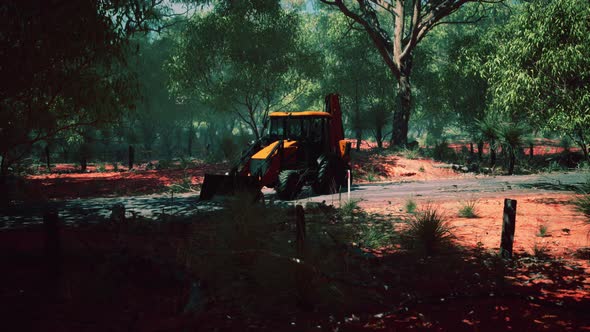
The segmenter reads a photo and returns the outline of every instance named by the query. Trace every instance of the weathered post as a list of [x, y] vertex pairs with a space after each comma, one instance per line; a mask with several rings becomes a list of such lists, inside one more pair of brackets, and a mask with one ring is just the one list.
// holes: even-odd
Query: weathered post
[[516, 215], [517, 201], [510, 199], [505, 199], [504, 203], [503, 218], [500, 253], [503, 258], [512, 259], [514, 236], [515, 231]]
[[121, 224], [125, 223], [126, 219], [125, 214], [126, 210], [125, 207], [122, 203], [118, 203], [112, 206], [110, 219], [113, 223], [117, 224]]
[[61, 275], [62, 265], [60, 231], [60, 227], [59, 216], [57, 210], [49, 209], [43, 214], [43, 222], [45, 233], [45, 251], [47, 278], [46, 277], [47, 286], [47, 290], [51, 296], [57, 295], [60, 275]]
[[310, 311], [314, 308], [309, 298], [310, 286], [310, 281], [309, 270], [300, 262], [304, 261], [304, 251], [306, 231], [305, 230], [305, 223], [304, 210], [302, 205], [296, 205], [295, 209], [296, 241], [297, 258], [298, 258], [295, 268], [295, 279], [297, 295], [296, 302], [299, 307], [304, 310]]
[[298, 204], [295, 208], [296, 226], [296, 237], [297, 253], [299, 258], [303, 258], [303, 253], [304, 245], [306, 234], [305, 219], [303, 206]]
[[86, 172], [87, 168], [87, 161], [86, 156], [84, 153], [81, 157], [80, 166], [81, 164], [81, 170], [82, 172]]
[[135, 151], [133, 146], [129, 145], [128, 152], [128, 164], [129, 168], [127, 169], [131, 170], [133, 168], [134, 162], [134, 157]]
[[51, 172], [51, 165], [50, 154], [49, 147], [47, 144], [44, 149], [46, 159], [47, 171]]

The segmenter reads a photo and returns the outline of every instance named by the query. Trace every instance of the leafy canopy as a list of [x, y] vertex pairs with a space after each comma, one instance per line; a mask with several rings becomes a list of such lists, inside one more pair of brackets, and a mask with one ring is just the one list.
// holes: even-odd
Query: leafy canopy
[[590, 19], [590, 2], [583, 0], [556, 0], [554, 1], [534, 1], [520, 6], [520, 12], [506, 25], [498, 29], [494, 36], [497, 49], [488, 60], [485, 66], [485, 72], [492, 86], [493, 108], [503, 113], [511, 115], [514, 121], [526, 119], [540, 128], [564, 131], [575, 137], [579, 141], [586, 141], [590, 119]]

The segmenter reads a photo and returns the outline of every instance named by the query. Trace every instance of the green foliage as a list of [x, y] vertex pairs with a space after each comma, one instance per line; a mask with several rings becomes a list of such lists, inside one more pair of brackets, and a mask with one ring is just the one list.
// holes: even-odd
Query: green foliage
[[410, 149], [404, 148], [401, 153], [403, 156], [407, 158], [413, 160], [418, 159], [422, 156], [420, 156], [420, 152], [418, 148]]
[[358, 139], [362, 139], [365, 131], [371, 130], [378, 142], [384, 139], [384, 129], [388, 127], [387, 121], [390, 117], [391, 109], [396, 107], [391, 89], [394, 79], [372, 42], [363, 31], [349, 29], [347, 19], [340, 15], [328, 12], [318, 24], [318, 28], [327, 32], [325, 40], [315, 41], [319, 44], [328, 43], [321, 50], [324, 54], [326, 65], [324, 78], [321, 83], [323, 91], [338, 91], [341, 97], [341, 103], [346, 127], [350, 129], [353, 136]]
[[298, 37], [300, 33], [299, 16], [294, 12], [285, 12], [277, 1], [270, 0], [234, 2], [231, 6], [219, 4], [209, 13], [193, 17], [185, 30], [178, 39], [172, 56], [167, 65], [167, 70], [171, 73], [170, 90], [181, 100], [195, 99], [215, 110], [234, 113], [259, 138], [265, 130], [269, 112], [280, 109], [287, 111], [292, 104], [307, 88], [308, 78], [317, 72], [315, 59], [307, 55], [305, 46]]
[[107, 168], [106, 170], [106, 163], [98, 163], [96, 167], [97, 172], [101, 172], [100, 173], [106, 172]]
[[340, 211], [341, 215], [350, 217], [354, 217], [354, 215], [360, 211], [361, 211], [361, 209], [358, 204], [360, 200], [352, 199], [348, 201], [347, 201], [340, 207]]
[[546, 225], [542, 224], [540, 224], [536, 236], [540, 237], [544, 237], [548, 236], [548, 227]]
[[546, 172], [550, 173], [563, 170], [563, 168], [558, 161], [554, 160], [553, 159], [545, 169]]
[[402, 243], [406, 248], [416, 251], [425, 255], [430, 255], [435, 253], [445, 246], [449, 245], [452, 238], [451, 228], [446, 219], [436, 208], [429, 206], [423, 210], [418, 212], [413, 218], [406, 221], [407, 227], [402, 234]]
[[586, 193], [578, 196], [573, 202], [576, 211], [582, 214], [586, 217], [587, 222], [590, 223], [590, 193]]
[[500, 27], [490, 38], [497, 46], [496, 50], [487, 61], [485, 67], [485, 75], [490, 79], [493, 102], [492, 108], [508, 115], [513, 119], [530, 121], [539, 129], [559, 130], [570, 135], [582, 146], [586, 145], [590, 120], [590, 85], [584, 83], [590, 76], [590, 22], [587, 18], [590, 14], [590, 6], [586, 0], [557, 0], [553, 1], [532, 1], [513, 7], [518, 11], [507, 24]]
[[436, 146], [432, 148], [431, 154], [433, 159], [441, 161], [453, 162], [457, 159], [457, 155], [455, 151], [450, 147], [448, 142], [444, 140], [434, 145]]
[[379, 180], [379, 173], [373, 168], [369, 169], [368, 169], [364, 175], [364, 177], [367, 182], [377, 182], [375, 181]]
[[461, 202], [461, 206], [458, 212], [458, 216], [465, 218], [476, 218], [478, 217], [477, 210], [477, 206], [478, 200], [476, 199], [472, 199]]
[[410, 198], [406, 201], [405, 205], [405, 209], [406, 213], [410, 214], [414, 214], [415, 213], [417, 208], [417, 204], [415, 200], [411, 198]]
[[146, 29], [160, 14], [154, 3], [143, 0], [117, 1], [105, 0], [101, 1], [77, 1], [60, 4], [42, 5], [42, 1], [9, 1], [0, 3], [0, 19], [3, 23], [3, 32], [0, 37], [2, 51], [1, 60], [4, 65], [0, 66], [0, 76], [5, 78], [0, 85], [0, 122], [3, 128], [0, 132], [0, 154], [4, 159], [4, 164], [8, 165], [21, 158], [36, 141], [53, 139], [56, 135], [91, 126], [96, 126], [117, 120], [124, 110], [133, 109], [136, 93], [134, 76], [128, 69], [125, 58], [131, 52], [130, 37], [133, 32]]
[[358, 242], [360, 246], [367, 248], [375, 249], [386, 246], [391, 244], [392, 238], [392, 229], [387, 229], [376, 223], [368, 223], [364, 222], [360, 224], [358, 233], [356, 241]]

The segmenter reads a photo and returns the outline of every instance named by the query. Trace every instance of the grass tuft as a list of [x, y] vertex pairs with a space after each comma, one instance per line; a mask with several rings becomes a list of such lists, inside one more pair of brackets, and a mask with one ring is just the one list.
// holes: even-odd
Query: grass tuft
[[411, 198], [409, 198], [406, 202], [405, 207], [406, 213], [410, 214], [414, 214], [416, 211], [417, 207], [417, 203]]
[[477, 210], [477, 200], [475, 199], [471, 199], [461, 203], [461, 206], [458, 212], [459, 217], [468, 218], [476, 218], [478, 217]]
[[366, 248], [376, 249], [382, 247], [386, 246], [390, 244], [392, 239], [391, 230], [385, 229], [379, 225], [375, 223], [362, 223], [359, 228], [358, 237], [357, 242], [362, 246]]
[[547, 237], [548, 235], [548, 227], [546, 225], [542, 224], [540, 225], [539, 226], [538, 233], [536, 235], [539, 237]]
[[420, 211], [412, 218], [407, 221], [408, 228], [402, 234], [402, 244], [407, 248], [426, 255], [430, 255], [435, 253], [442, 248], [449, 245], [453, 237], [450, 226], [444, 215], [434, 207], [428, 206], [424, 210]]
[[588, 178], [584, 184], [580, 185], [577, 190], [578, 196], [573, 200], [573, 204], [576, 211], [582, 214], [586, 217], [586, 222], [590, 224], [590, 178]]
[[340, 212], [342, 216], [348, 216], [353, 217], [355, 213], [359, 212], [361, 209], [359, 206], [359, 200], [355, 199], [351, 199], [343, 204], [340, 208]]

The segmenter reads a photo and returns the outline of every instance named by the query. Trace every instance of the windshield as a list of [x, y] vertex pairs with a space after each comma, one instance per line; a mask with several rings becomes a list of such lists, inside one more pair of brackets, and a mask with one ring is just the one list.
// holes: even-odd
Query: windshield
[[318, 117], [280, 117], [272, 118], [269, 133], [272, 139], [308, 140], [321, 142], [324, 136], [324, 132], [326, 129], [326, 119]]

